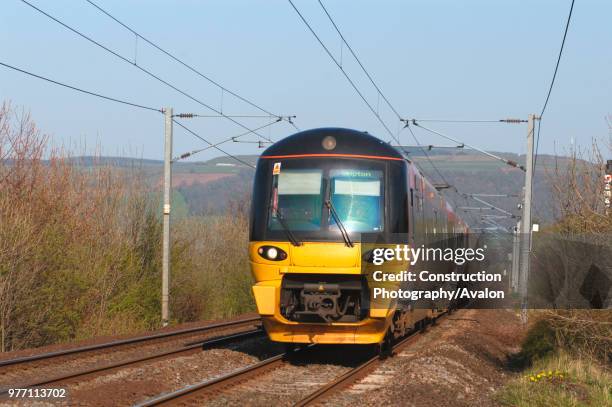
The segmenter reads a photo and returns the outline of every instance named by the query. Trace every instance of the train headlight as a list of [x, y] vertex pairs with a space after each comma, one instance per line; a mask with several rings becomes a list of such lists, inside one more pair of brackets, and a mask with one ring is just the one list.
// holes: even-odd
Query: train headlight
[[271, 246], [262, 246], [258, 248], [258, 254], [265, 259], [275, 261], [279, 261], [283, 260], [287, 258], [287, 253], [281, 249], [277, 247]]
[[322, 141], [322, 145], [324, 149], [329, 151], [335, 149], [336, 145], [336, 141], [335, 137], [331, 136], [326, 136]]
[[272, 247], [271, 247], [267, 249], [266, 253], [266, 257], [273, 260], [277, 258], [278, 254], [278, 250], [276, 248]]

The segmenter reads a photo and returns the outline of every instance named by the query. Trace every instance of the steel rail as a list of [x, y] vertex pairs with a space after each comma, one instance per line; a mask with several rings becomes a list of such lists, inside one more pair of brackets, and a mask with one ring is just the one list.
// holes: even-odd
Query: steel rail
[[[261, 328], [249, 331], [231, 334], [226, 336], [200, 341], [187, 343], [178, 348], [155, 353], [143, 357], [139, 357], [123, 360], [117, 363], [101, 366], [84, 369], [79, 371], [73, 372], [58, 376], [47, 378], [33, 382], [9, 387], [12, 388], [31, 388], [69, 380], [93, 374], [137, 364], [142, 362], [151, 361], [173, 355], [179, 355], [185, 353], [189, 353], [212, 346], [243, 339], [259, 336], [263, 336], [265, 333]], [[8, 388], [4, 389], [0, 389], [0, 397], [4, 396], [8, 392]]]
[[204, 332], [215, 329], [237, 326], [260, 321], [261, 317], [253, 317], [245, 319], [211, 324], [200, 327], [188, 328], [180, 330], [150, 335], [146, 335], [127, 339], [113, 341], [101, 344], [91, 345], [64, 350], [4, 360], [0, 361], [0, 367], [15, 365], [57, 357], [104, 349], [154, 340], [200, 332]]
[[187, 386], [178, 390], [165, 394], [156, 397], [135, 405], [135, 407], [142, 407], [157, 406], [189, 395], [205, 389], [210, 390], [215, 387], [224, 386], [236, 381], [241, 380], [247, 375], [251, 375], [257, 372], [269, 369], [284, 363], [283, 358], [287, 355], [283, 353], [246, 367], [222, 376], [199, 383]]
[[166, 393], [134, 405], [136, 407], [148, 407], [161, 405], [181, 399], [197, 392], [206, 391], [211, 391], [245, 380], [254, 375], [271, 369], [285, 363], [288, 356], [292, 356], [306, 351], [312, 349], [314, 345], [310, 345], [292, 352], [280, 354], [261, 361], [252, 365], [242, 368], [221, 376], [198, 383], [187, 386], [172, 392]]

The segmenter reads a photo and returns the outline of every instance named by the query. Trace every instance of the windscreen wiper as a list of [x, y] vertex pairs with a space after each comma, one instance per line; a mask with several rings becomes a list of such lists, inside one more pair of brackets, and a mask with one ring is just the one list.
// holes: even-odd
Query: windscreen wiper
[[350, 247], [354, 247], [354, 245], [350, 239], [349, 235], [343, 224], [340, 219], [330, 199], [324, 202], [326, 206], [329, 210], [331, 215], [334, 219], [338, 227], [345, 242], [346, 246]]
[[301, 242], [296, 239], [293, 233], [290, 229], [286, 223], [284, 218], [281, 214], [277, 209], [273, 209], [273, 212], [276, 216], [276, 218], [283, 229], [292, 245], [297, 246], [301, 246]]

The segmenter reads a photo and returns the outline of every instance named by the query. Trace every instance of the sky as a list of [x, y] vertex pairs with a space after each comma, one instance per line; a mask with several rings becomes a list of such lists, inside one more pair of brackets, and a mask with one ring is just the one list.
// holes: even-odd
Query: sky
[[[370, 1], [324, 0], [325, 6], [388, 100], [404, 118], [431, 119], [494, 120], [508, 117], [526, 119], [528, 114], [540, 112], [552, 77], [571, 0], [453, 0]], [[387, 141], [391, 139], [286, 0], [244, 0], [220, 1], [94, 0], [118, 19], [232, 91], [276, 114], [296, 115], [295, 124], [302, 129], [336, 126], [365, 130]], [[140, 70], [95, 46], [24, 4], [21, 0], [4, 0], [0, 14], [1, 62], [84, 89], [147, 106], [174, 108], [174, 113], [215, 113], [144, 74]], [[55, 143], [77, 152], [162, 159], [164, 122], [161, 113], [142, 110], [73, 92], [0, 66], [0, 98], [30, 112], [38, 125]], [[564, 153], [572, 142], [589, 146], [592, 139], [606, 140], [609, 132], [604, 117], [612, 112], [612, 23], [612, 2], [605, 0], [577, 0], [555, 86], [542, 123], [540, 153]], [[149, 46], [83, 0], [28, 0], [28, 1], [212, 107], [230, 115], [262, 115], [258, 110], [232, 97]], [[382, 100], [347, 51], [316, 0], [294, 0], [299, 9], [376, 110], [405, 146], [415, 142]], [[487, 150], [524, 153], [526, 148], [526, 125], [427, 123], [430, 128]], [[212, 143], [243, 133], [244, 129], [222, 117], [185, 119], [181, 122]], [[175, 126], [174, 155], [204, 147], [205, 143]], [[276, 141], [296, 131], [283, 121], [260, 132]], [[223, 148], [234, 154], [261, 153], [255, 143], [227, 143]], [[423, 144], [449, 145], [448, 141], [416, 128], [415, 134]], [[235, 119], [252, 129], [270, 122], [268, 117]], [[191, 160], [204, 160], [220, 155], [212, 149], [194, 156]], [[247, 141], [258, 140], [253, 134], [242, 137]]]

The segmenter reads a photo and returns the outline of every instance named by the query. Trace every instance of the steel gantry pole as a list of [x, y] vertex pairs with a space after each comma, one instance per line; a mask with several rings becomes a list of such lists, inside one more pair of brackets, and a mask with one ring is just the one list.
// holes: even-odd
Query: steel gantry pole
[[518, 221], [514, 229], [513, 238], [512, 264], [511, 275], [511, 288], [512, 292], [517, 292], [518, 288], [519, 278], [520, 250], [520, 241], [521, 225], [521, 221]]
[[164, 180], [163, 203], [163, 240], [162, 247], [163, 251], [162, 266], [162, 325], [167, 327], [169, 319], [169, 286], [170, 264], [170, 223], [171, 201], [171, 192], [172, 172], [171, 168], [172, 156], [173, 118], [173, 109], [169, 107], [164, 109], [165, 123], [165, 138], [164, 161]]
[[528, 118], [527, 146], [525, 184], [521, 235], [522, 239], [521, 258], [521, 269], [519, 286], [521, 301], [521, 319], [525, 324], [527, 321], [527, 302], [531, 247], [532, 223], [531, 215], [532, 203], [534, 160], [534, 136], [535, 120], [539, 119], [534, 114], [530, 114]]

